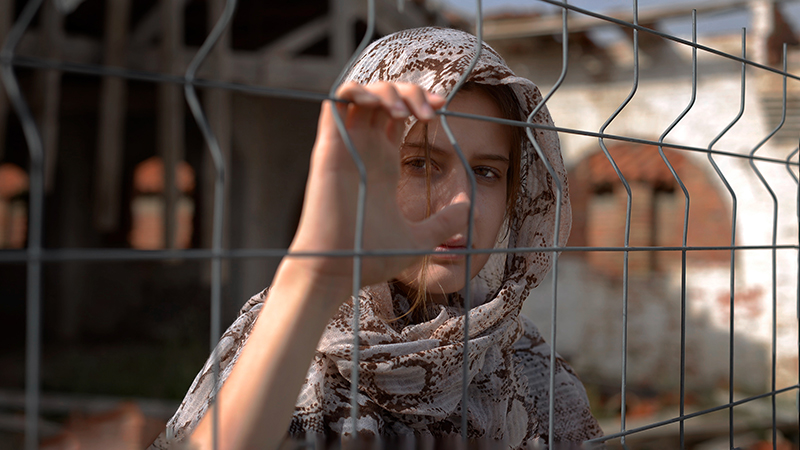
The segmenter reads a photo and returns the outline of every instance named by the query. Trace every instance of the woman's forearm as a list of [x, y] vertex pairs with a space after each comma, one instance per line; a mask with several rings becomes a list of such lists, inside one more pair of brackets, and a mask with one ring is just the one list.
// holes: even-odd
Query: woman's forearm
[[351, 288], [346, 280], [320, 279], [304, 268], [303, 259], [285, 259], [278, 271], [262, 310], [232, 372], [219, 393], [215, 405], [210, 408], [191, 436], [191, 443], [201, 449], [211, 449], [214, 408], [218, 409], [218, 432], [217, 441], [219, 449], [278, 448], [288, 428], [296, 401], [317, 345], [326, 325], [341, 303], [348, 297]]
[[[369, 174], [367, 196], [363, 199], [367, 214], [364, 220], [363, 249], [388, 249], [393, 248], [430, 249], [465, 229], [469, 207], [467, 202], [453, 203], [422, 221], [412, 222], [405, 217], [396, 200], [400, 170], [399, 149], [407, 117], [412, 114], [422, 121], [435, 120], [434, 109], [444, 105], [445, 98], [424, 91], [417, 85], [398, 83], [375, 83], [368, 86], [348, 82], [337, 90], [337, 97], [347, 103], [323, 102], [301, 217], [291, 250], [297, 252], [328, 252], [355, 248], [359, 174], [334, 118], [334, 110], [342, 115], [353, 146], [358, 149]], [[332, 257], [284, 258], [253, 329], [213, 407], [208, 410], [190, 438], [200, 449], [211, 449], [213, 417], [217, 407], [219, 449], [277, 448], [287, 431], [295, 404], [320, 338], [330, 318], [352, 290], [352, 260]], [[417, 256], [372, 258], [362, 269], [361, 280], [365, 285], [390, 280], [417, 262]]]

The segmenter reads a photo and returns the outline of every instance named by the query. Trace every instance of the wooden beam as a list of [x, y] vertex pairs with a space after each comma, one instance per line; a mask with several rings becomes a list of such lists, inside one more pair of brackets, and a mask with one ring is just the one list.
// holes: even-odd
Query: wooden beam
[[[160, 35], [162, 28], [162, 10], [160, 6], [155, 6], [140, 20], [135, 28], [131, 30], [130, 37], [130, 46], [131, 50], [139, 49], [143, 47], [149, 47]], [[178, 0], [178, 6], [182, 8], [186, 4], [188, 0]]]
[[[533, 16], [502, 19], [495, 19], [489, 18], [484, 20], [483, 37], [485, 41], [552, 35], [562, 33], [562, 18], [560, 13], [543, 16]], [[726, 0], [724, 1], [711, 1], [695, 5], [681, 4], [643, 8], [639, 10], [638, 18], [640, 24], [657, 22], [674, 17], [690, 16], [694, 8], [698, 14], [711, 13], [740, 8], [748, 4], [750, 0]], [[609, 25], [609, 22], [581, 14], [571, 14], [569, 21], [569, 32], [580, 32], [599, 27]], [[633, 12], [627, 9], [604, 12], [607, 16], [630, 23], [633, 21]]]
[[[99, 113], [98, 148], [96, 161], [94, 217], [95, 227], [99, 230], [107, 232], [115, 230], [118, 226], [122, 192], [124, 136], [127, 101], [127, 85], [124, 78], [104, 77], [102, 81]], [[107, 3], [105, 22], [105, 40], [103, 61], [106, 66], [125, 66], [128, 38], [128, 24], [130, 13], [130, 0], [115, 0]]]
[[[99, 40], [86, 36], [62, 34], [61, 38], [59, 51], [62, 59], [73, 63], [96, 64], [102, 57], [102, 44]], [[42, 30], [37, 28], [26, 32], [22, 38], [15, 54], [22, 56], [29, 56], [48, 59], [49, 49], [44, 42], [46, 42], [46, 37]]]
[[[123, 402], [135, 402], [147, 416], [168, 420], [172, 416], [179, 405], [176, 401], [148, 398], [138, 398], [92, 395], [46, 391], [41, 394], [40, 401], [40, 411], [44, 414], [49, 414], [65, 416], [71, 413], [79, 412], [85, 414], [95, 414], [105, 412], [113, 409]], [[22, 390], [0, 389], [0, 408], [17, 412], [23, 410], [25, 406], [25, 394]]]
[[[158, 87], [158, 147], [164, 166], [164, 248], [175, 248], [176, 215], [178, 195], [175, 173], [178, 162], [182, 160], [184, 155], [184, 98], [181, 85], [162, 83]], [[184, 71], [180, 59], [183, 36], [183, 0], [160, 0], [162, 26], [161, 53], [161, 66], [164, 73], [177, 75]]]
[[[375, 3], [376, 13], [376, 33], [389, 33], [405, 29], [421, 27], [432, 24], [427, 16], [428, 12], [415, 3], [410, 1], [405, 2], [403, 13], [398, 12], [397, 0], [390, 0], [388, 1], [378, 1]], [[359, 10], [358, 15], [366, 24], [368, 11], [366, 2], [360, 2], [358, 5]]]
[[[4, 156], [5, 146], [6, 127], [8, 114], [10, 106], [2, 83], [0, 83], [0, 161], [2, 161]], [[13, 2], [7, 1], [2, 1], [0, 4], [0, 36], [6, 37], [11, 27], [11, 21], [13, 14]]]
[[337, 0], [329, 0], [329, 9], [331, 17], [330, 37], [331, 47], [331, 57], [341, 68], [348, 61], [356, 46], [353, 28], [355, 21], [354, 7], [348, 2]]
[[[212, 129], [215, 134], [224, 158], [227, 178], [224, 187], [223, 199], [225, 211], [223, 223], [223, 247], [229, 247], [229, 230], [231, 179], [232, 110], [231, 101], [231, 92], [224, 89], [207, 89], [205, 93], [205, 99], [207, 118]], [[201, 246], [209, 249], [212, 245], [216, 171], [211, 155], [206, 146], [203, 156], [203, 172], [200, 197], [203, 202], [201, 224]], [[219, 80], [225, 80], [229, 79], [230, 49], [230, 27], [228, 27], [210, 54], [207, 63], [210, 79]], [[222, 15], [226, 0], [210, 0], [208, 14], [208, 23], [213, 27]], [[228, 264], [223, 264], [223, 281], [228, 279]], [[203, 271], [209, 276], [206, 282], [210, 282], [210, 272]]]
[[[60, 95], [61, 89], [61, 73], [56, 70], [44, 70], [38, 73], [36, 83], [39, 94], [39, 118], [44, 150], [45, 188], [48, 193], [53, 189], [57, 165], [58, 147]], [[60, 60], [64, 33], [63, 28], [63, 16], [57, 9], [53, 2], [46, 2], [42, 7], [42, 17], [41, 28], [43, 32], [43, 49], [48, 59]]]
[[290, 57], [294, 54], [315, 43], [321, 39], [330, 32], [330, 27], [331, 17], [325, 16], [316, 19], [286, 34], [277, 40], [263, 47], [260, 51], [263, 58], [271, 58], [276, 56], [285, 57]]
[[[296, 57], [291, 59], [275, 59], [266, 64], [266, 70], [261, 71], [253, 82], [272, 87], [309, 90], [321, 92], [327, 92], [345, 64], [328, 58], [310, 57]], [[235, 66], [247, 64], [247, 60], [237, 58]]]

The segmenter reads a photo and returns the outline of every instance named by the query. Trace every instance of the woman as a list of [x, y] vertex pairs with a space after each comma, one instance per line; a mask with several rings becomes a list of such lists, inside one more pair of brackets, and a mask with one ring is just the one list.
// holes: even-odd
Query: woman
[[[349, 418], [352, 341], [352, 259], [331, 257], [284, 258], [271, 287], [249, 301], [194, 382], [180, 408], [152, 448], [161, 449], [186, 440], [210, 449], [213, 409], [217, 408], [219, 448], [278, 447], [285, 437], [323, 440], [346, 436], [435, 439], [460, 434], [464, 302], [460, 294], [466, 283], [466, 256], [451, 250], [465, 249], [469, 202], [474, 204], [473, 248], [550, 246], [555, 230], [556, 186], [521, 129], [488, 122], [451, 117], [447, 120], [476, 179], [475, 198], [471, 198], [468, 175], [435, 115], [473, 57], [476, 38], [463, 32], [435, 27], [397, 32], [372, 44], [353, 67], [336, 95], [349, 103], [323, 104], [300, 224], [290, 248], [294, 253], [353, 249], [358, 173], [334, 122], [332, 110], [337, 107], [368, 171], [364, 249], [434, 249], [430, 257], [365, 257], [360, 298], [359, 416], [356, 427]], [[551, 267], [552, 252], [472, 255], [469, 361], [468, 436], [501, 441], [516, 449], [537, 438], [548, 439], [549, 350], [533, 324], [519, 314], [523, 302]], [[448, 110], [522, 121], [542, 99], [536, 85], [513, 74], [500, 56], [485, 44], [476, 67]], [[567, 364], [557, 359], [554, 440], [575, 443], [602, 434], [590, 412], [583, 387]], [[566, 179], [556, 132], [537, 129], [534, 135], [565, 187]], [[217, 401], [211, 407], [212, 359], [219, 357], [222, 387]], [[560, 244], [567, 240], [571, 217], [565, 188], [560, 221]], [[534, 118], [535, 123], [553, 124], [544, 107]]]

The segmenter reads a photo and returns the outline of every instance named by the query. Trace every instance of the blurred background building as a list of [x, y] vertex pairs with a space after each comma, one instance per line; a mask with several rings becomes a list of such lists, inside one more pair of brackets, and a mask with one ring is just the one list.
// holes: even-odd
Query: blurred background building
[[[183, 98], [182, 85], [19, 67], [16, 72], [42, 133], [46, 156], [45, 248], [207, 249], [211, 244], [213, 169], [207, 148]], [[124, 435], [134, 449], [154, 438], [209, 353], [209, 261], [176, 258], [168, 261], [50, 262], [44, 266], [43, 412], [47, 421], [43, 431], [54, 449], [82, 436]], [[681, 285], [681, 251], [631, 252], [628, 293], [629, 418], [645, 423], [676, 414], [681, 352], [681, 293], [686, 299], [686, 384], [689, 411], [728, 401], [729, 250], [688, 251], [686, 285]], [[297, 223], [320, 104], [238, 90], [203, 88], [200, 95], [228, 165], [224, 238], [227, 249], [287, 248]], [[16, 55], [181, 76], [223, 9], [224, 0], [46, 0], [19, 47]], [[280, 2], [241, 0], [232, 24], [199, 72], [199, 78], [270, 88], [326, 93], [366, 31], [366, 2], [311, 0]], [[563, 252], [559, 275], [558, 349], [581, 374], [608, 433], [618, 426], [622, 329], [622, 252]], [[570, 17], [568, 74], [548, 105], [559, 127], [597, 132], [632, 89], [634, 56], [631, 31], [573, 13]], [[732, 54], [741, 54], [741, 30], [733, 23], [747, 25], [747, 57], [780, 69], [783, 43], [789, 43], [788, 71], [798, 72], [797, 27], [784, 4], [766, 0], [697, 3], [651, 2], [639, 12], [639, 24], [691, 38], [691, 10], [698, 9], [699, 43]], [[650, 34], [639, 33], [638, 91], [606, 133], [657, 141], [692, 98], [692, 49]], [[574, 218], [570, 246], [623, 246], [627, 193], [595, 138], [561, 132], [563, 150], [570, 176]], [[654, 146], [608, 139], [604, 142], [632, 189], [630, 246], [681, 246], [686, 197]], [[771, 249], [736, 252], [734, 387], [738, 395], [753, 395], [770, 390], [772, 286]], [[508, 61], [517, 74], [531, 79], [548, 93], [562, 69], [561, 13], [553, 9], [512, 8], [485, 15], [484, 36]], [[0, 449], [21, 447], [20, 407], [24, 382], [25, 264], [2, 264], [0, 278]], [[664, 139], [668, 143], [706, 148], [739, 112], [741, 64], [700, 51], [698, 55], [696, 100], [691, 110]], [[703, 153], [665, 149], [665, 154], [691, 194], [688, 246], [723, 246], [731, 244], [731, 196]], [[28, 153], [19, 120], [0, 88], [0, 249], [25, 248], [27, 228]], [[713, 148], [748, 154], [779, 124], [783, 109], [782, 76], [748, 68], [744, 116]], [[738, 194], [736, 241], [738, 245], [770, 245], [773, 202], [744, 158], [716, 158]], [[778, 387], [797, 384], [797, 251], [778, 251], [777, 255]], [[473, 30], [467, 7], [421, 0], [407, 1], [399, 13], [396, 0], [377, 0], [376, 38], [403, 29], [435, 24]], [[223, 323], [226, 327], [248, 297], [268, 286], [279, 258], [229, 260], [224, 266]], [[759, 164], [778, 196], [778, 244], [797, 244], [796, 185], [784, 166]], [[790, 81], [785, 125], [757, 151], [759, 155], [786, 159], [800, 136], [800, 83]], [[551, 280], [545, 280], [525, 305], [526, 313], [549, 335]], [[712, 438], [727, 434], [727, 417], [709, 416], [690, 432], [696, 448], [715, 448]], [[742, 411], [737, 433], [768, 428], [759, 403]], [[26, 1], [0, 0], [0, 37], [5, 37]], [[798, 440], [794, 390], [782, 402], [794, 416], [781, 416], [780, 427], [789, 439]], [[674, 448], [674, 428], [641, 437], [653, 448]], [[604, 12], [632, 22], [630, 8]]]
[[[680, 384], [682, 291], [686, 304], [685, 351], [687, 413], [727, 402], [729, 381], [730, 250], [687, 251], [685, 286], [681, 284], [681, 251], [635, 252], [629, 253], [627, 373], [631, 427], [677, 415]], [[780, 124], [783, 111], [782, 77], [762, 70], [746, 69], [743, 116], [717, 143], [713, 140], [737, 117], [741, 101], [741, 64], [699, 51], [697, 57], [696, 99], [685, 117], [671, 131], [670, 126], [692, 101], [692, 55], [690, 47], [640, 32], [638, 84], [635, 96], [605, 131], [610, 134], [675, 144], [747, 154], [758, 147], [757, 155], [784, 159], [797, 147], [800, 134], [800, 84], [789, 81], [785, 122], [770, 139], [762, 143]], [[619, 252], [564, 252], [561, 259], [558, 304], [558, 349], [597, 392], [596, 408], [619, 408], [623, 326], [623, 254]], [[797, 267], [795, 251], [778, 251], [775, 270], [768, 250], [736, 251], [734, 301], [734, 387], [737, 399], [771, 390], [773, 274], [776, 270], [777, 387], [795, 385], [798, 376], [797, 339]], [[548, 104], [558, 126], [570, 129], [598, 131], [631, 91], [634, 83], [632, 33], [589, 18], [571, 15], [568, 76]], [[742, 55], [742, 29], [734, 25], [703, 33], [703, 21], [747, 12], [747, 57], [769, 67], [782, 68], [782, 43], [788, 43], [788, 71], [796, 71], [800, 65], [796, 33], [781, 5], [771, 2], [708, 3], [693, 5], [659, 4], [639, 12], [639, 24], [658, 30], [664, 21], [673, 29], [683, 21], [683, 38], [691, 41], [691, 10], [698, 9], [698, 43], [736, 55]], [[624, 245], [627, 192], [596, 138], [561, 132], [563, 151], [569, 172], [574, 218], [569, 246], [620, 247]], [[605, 144], [630, 186], [632, 196], [630, 246], [681, 247], [683, 238], [686, 197], [655, 146], [605, 139]], [[536, 81], [547, 92], [561, 72], [560, 20], [559, 16], [510, 16], [490, 19], [485, 28], [488, 41], [510, 61], [515, 72]], [[732, 197], [703, 152], [676, 151], [665, 146], [664, 153], [690, 194], [687, 246], [730, 246]], [[772, 197], [744, 158], [714, 157], [737, 196], [736, 244], [757, 246], [771, 243], [774, 207]], [[777, 197], [777, 243], [790, 245], [797, 240], [796, 183], [782, 165], [757, 163]], [[549, 334], [552, 284], [548, 278], [526, 304], [526, 312]], [[738, 421], [766, 426], [768, 403], [738, 409]], [[704, 440], [712, 420], [727, 421], [727, 413], [687, 422], [687, 433]], [[795, 394], [782, 396], [784, 427], [797, 429]], [[614, 16], [632, 23], [631, 10], [617, 10]]]

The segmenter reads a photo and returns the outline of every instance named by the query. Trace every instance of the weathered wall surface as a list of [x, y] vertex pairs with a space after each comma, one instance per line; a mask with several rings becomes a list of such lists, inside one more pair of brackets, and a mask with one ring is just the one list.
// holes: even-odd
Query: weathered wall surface
[[[797, 382], [797, 250], [778, 249], [773, 270], [772, 250], [737, 250], [735, 258], [734, 385], [745, 392], [760, 393], [770, 388], [771, 369], [773, 297], [777, 306], [777, 388]], [[596, 255], [565, 253], [561, 260], [558, 288], [558, 348], [584, 377], [598, 381], [619, 383], [622, 348], [622, 303], [621, 254], [610, 255], [604, 262], [620, 265], [612, 274], [591, 261]], [[632, 385], [660, 388], [677, 387], [680, 373], [681, 254], [672, 264], [641, 271], [642, 254], [631, 253], [628, 292], [628, 380]], [[729, 365], [730, 251], [718, 250], [717, 258], [703, 259], [699, 252], [688, 251], [685, 288], [687, 388], [698, 391], [727, 385]], [[608, 127], [606, 133], [657, 140], [691, 101], [691, 61], [686, 51], [660, 51], [668, 60], [644, 62], [637, 92], [632, 100]], [[691, 110], [666, 137], [665, 142], [707, 148], [737, 115], [740, 107], [740, 65], [704, 55], [699, 57], [697, 97]], [[579, 73], [567, 80], [548, 105], [558, 127], [597, 131], [632, 89], [632, 72], [606, 82], [587, 84], [579, 56], [569, 68]], [[744, 246], [770, 246], [773, 241], [773, 199], [746, 159], [726, 156], [714, 157], [737, 197], [736, 244]], [[729, 245], [731, 235], [726, 231], [723, 243], [691, 231], [696, 223], [724, 222], [730, 230], [732, 203], [731, 196], [703, 152], [681, 152], [692, 169], [686, 179], [690, 200], [688, 246]], [[747, 156], [779, 123], [766, 117], [762, 100], [765, 89], [780, 89], [781, 77], [747, 71], [744, 115], [712, 148]], [[797, 185], [783, 164], [756, 162], [775, 194], [778, 206], [776, 240], [778, 245], [797, 245]], [[617, 232], [617, 245], [622, 245], [626, 194], [618, 179], [612, 188], [619, 201], [608, 209], [605, 221], [595, 212], [593, 223], [577, 223], [571, 245], [595, 245], [597, 234]], [[574, 169], [601, 150], [597, 139], [562, 132], [563, 152], [568, 168]], [[549, 336], [552, 283], [548, 278], [525, 305], [525, 310]], [[682, 234], [684, 195], [677, 188], [669, 201], [677, 203], [677, 215], [652, 222], [632, 222], [631, 245], [647, 245], [635, 242], [641, 227], [670, 227], [671, 242]], [[785, 159], [798, 143], [768, 141], [757, 151], [757, 156]], [[559, 61], [531, 58], [519, 69], [536, 81], [535, 66], [561, 67]], [[594, 204], [580, 195], [593, 195], [574, 191], [579, 217]], [[633, 182], [633, 218], [642, 207], [642, 193]], [[719, 45], [734, 48], [737, 37], [732, 35], [727, 42], [718, 37]], [[637, 149], [659, 158], [656, 147], [641, 146]], [[542, 79], [553, 79], [552, 70], [542, 70]], [[799, 89], [796, 83], [790, 83], [790, 96]], [[621, 143], [605, 139], [609, 149]]]

